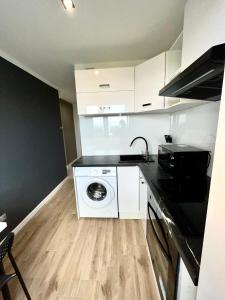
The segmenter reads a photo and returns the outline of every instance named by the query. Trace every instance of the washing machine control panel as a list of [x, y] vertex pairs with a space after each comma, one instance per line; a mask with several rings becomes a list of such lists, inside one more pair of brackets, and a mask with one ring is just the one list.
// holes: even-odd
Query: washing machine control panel
[[116, 167], [77, 167], [79, 168], [75, 168], [74, 174], [78, 177], [80, 176], [95, 177], [102, 177], [107, 176], [112, 177], [116, 176]]
[[111, 172], [111, 170], [107, 169], [103, 169], [102, 172], [103, 176], [105, 174], [110, 174]]
[[108, 177], [111, 173], [111, 170], [106, 168], [105, 169], [103, 168], [95, 168], [97, 169], [93, 169], [92, 168], [91, 173], [90, 175], [93, 176], [97, 176], [108, 175]]

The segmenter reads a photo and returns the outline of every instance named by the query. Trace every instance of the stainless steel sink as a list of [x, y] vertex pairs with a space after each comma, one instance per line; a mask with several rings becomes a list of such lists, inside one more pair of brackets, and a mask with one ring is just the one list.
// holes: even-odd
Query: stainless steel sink
[[144, 156], [144, 155], [135, 154], [133, 155], [120, 155], [120, 163], [139, 162], [154, 162], [154, 160], [150, 157], [146, 160]]

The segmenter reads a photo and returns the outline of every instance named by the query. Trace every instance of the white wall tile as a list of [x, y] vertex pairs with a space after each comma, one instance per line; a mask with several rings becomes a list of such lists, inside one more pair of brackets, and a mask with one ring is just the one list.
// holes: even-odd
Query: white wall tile
[[169, 133], [170, 127], [170, 115], [166, 114], [153, 114], [149, 115], [137, 115], [113, 116], [80, 117], [81, 140], [82, 146], [82, 155], [112, 155], [125, 154], [140, 153], [145, 151], [145, 145], [143, 140], [136, 141], [132, 147], [128, 147], [132, 139], [137, 136], [142, 136], [146, 138], [149, 144], [149, 150], [151, 154], [156, 154], [158, 150], [158, 145], [164, 143], [164, 135]]
[[203, 105], [193, 108], [187, 110], [181, 111], [176, 112], [171, 115], [171, 135], [172, 133], [174, 143], [180, 143], [194, 146], [211, 151], [212, 151], [212, 158], [210, 166], [208, 170], [208, 174], [211, 175], [211, 171], [215, 144], [217, 127], [218, 118], [220, 103], [220, 101], [207, 104]]

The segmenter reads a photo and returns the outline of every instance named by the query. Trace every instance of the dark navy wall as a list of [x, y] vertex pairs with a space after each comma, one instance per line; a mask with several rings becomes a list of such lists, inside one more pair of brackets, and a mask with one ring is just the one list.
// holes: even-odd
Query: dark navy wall
[[19, 68], [0, 57], [0, 213], [7, 212], [9, 230], [14, 228], [57, 186], [66, 176], [66, 166], [61, 126], [59, 102], [57, 91]]

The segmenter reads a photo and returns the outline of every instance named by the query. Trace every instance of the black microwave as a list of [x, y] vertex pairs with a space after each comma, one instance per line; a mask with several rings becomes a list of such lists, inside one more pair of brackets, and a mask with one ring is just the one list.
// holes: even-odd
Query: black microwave
[[197, 177], [206, 176], [207, 169], [209, 162], [209, 151], [204, 150], [194, 147], [186, 145], [176, 144], [171, 144], [169, 145], [159, 145], [158, 150], [158, 163], [169, 175], [175, 179], [180, 180], [187, 177]]
[[208, 151], [196, 148], [191, 146], [175, 144], [171, 144], [169, 145], [160, 145], [158, 148], [158, 162], [161, 167], [167, 175], [167, 179], [161, 180], [161, 186], [162, 190], [166, 193], [167, 197], [171, 197], [174, 201], [183, 202], [200, 202], [204, 201], [204, 197], [206, 186], [206, 180], [207, 170], [209, 163], [210, 155]]

